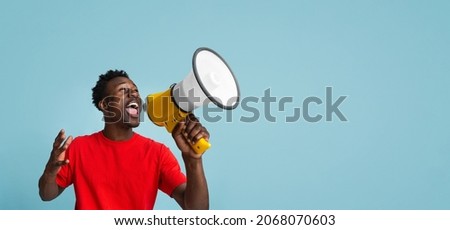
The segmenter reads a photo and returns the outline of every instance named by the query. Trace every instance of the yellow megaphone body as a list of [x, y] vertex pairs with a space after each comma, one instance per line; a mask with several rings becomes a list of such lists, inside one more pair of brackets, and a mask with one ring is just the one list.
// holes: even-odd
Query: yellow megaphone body
[[[208, 48], [203, 47], [196, 50], [193, 56], [192, 63], [192, 69], [186, 78], [180, 82], [172, 85], [165, 91], [148, 95], [146, 99], [148, 117], [154, 124], [165, 127], [170, 134], [178, 122], [182, 121], [195, 109], [211, 102], [221, 108], [229, 110], [236, 108], [239, 102], [240, 94], [238, 85], [233, 73], [222, 57], [214, 51]], [[190, 145], [197, 154], [202, 154], [212, 145], [203, 138]]]

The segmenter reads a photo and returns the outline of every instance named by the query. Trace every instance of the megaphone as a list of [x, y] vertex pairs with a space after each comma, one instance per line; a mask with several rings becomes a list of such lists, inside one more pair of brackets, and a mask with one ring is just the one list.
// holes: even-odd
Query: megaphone
[[[173, 84], [165, 91], [148, 95], [146, 99], [148, 117], [154, 124], [165, 127], [170, 134], [176, 125], [187, 117], [195, 109], [208, 104], [212, 102], [217, 106], [223, 109], [230, 110], [236, 108], [239, 102], [240, 96], [239, 86], [232, 71], [222, 57], [216, 52], [209, 48], [201, 47], [194, 52], [192, 60], [192, 68], [188, 75], [181, 81], [177, 84]], [[203, 154], [206, 150], [210, 148], [211, 144], [203, 138], [190, 145], [197, 154]]]

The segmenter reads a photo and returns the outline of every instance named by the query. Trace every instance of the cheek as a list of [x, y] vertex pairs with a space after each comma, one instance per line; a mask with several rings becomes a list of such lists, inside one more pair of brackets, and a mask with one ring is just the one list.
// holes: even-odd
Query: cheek
[[124, 97], [120, 95], [114, 95], [113, 97], [112, 95], [109, 101], [110, 105], [116, 108], [121, 108], [123, 106], [124, 102]]
[[120, 106], [117, 105], [117, 103], [111, 103], [109, 107], [107, 108], [105, 114], [104, 112], [104, 116], [107, 122], [111, 122], [113, 123], [121, 121], [122, 119], [123, 114], [121, 110]]
[[108, 111], [114, 114], [116, 114], [111, 116], [115, 117], [121, 114], [123, 110], [123, 102], [121, 101], [113, 100], [115, 101], [110, 101], [108, 105]]

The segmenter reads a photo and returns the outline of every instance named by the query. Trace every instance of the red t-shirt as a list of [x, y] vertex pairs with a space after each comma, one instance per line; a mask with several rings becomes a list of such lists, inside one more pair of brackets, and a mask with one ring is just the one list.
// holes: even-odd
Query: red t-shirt
[[174, 189], [186, 181], [186, 176], [182, 173], [179, 165], [175, 157], [169, 149], [164, 145], [135, 133], [129, 141], [113, 141], [106, 138], [101, 131], [92, 134], [75, 138], [66, 151], [66, 157], [71, 162], [61, 168], [56, 181], [59, 186], [65, 188], [73, 184], [76, 198], [75, 209], [113, 209], [117, 210], [148, 209], [153, 209], [158, 189], [171, 196]]

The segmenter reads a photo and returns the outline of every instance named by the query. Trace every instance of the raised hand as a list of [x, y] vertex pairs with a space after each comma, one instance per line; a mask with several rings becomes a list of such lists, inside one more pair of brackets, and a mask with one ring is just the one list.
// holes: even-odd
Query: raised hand
[[58, 173], [61, 168], [61, 166], [65, 165], [69, 163], [69, 160], [65, 159], [65, 152], [68, 147], [71, 143], [74, 137], [70, 136], [66, 139], [65, 131], [62, 128], [58, 134], [53, 144], [53, 148], [51, 152], [49, 160], [46, 166], [46, 170], [45, 171], [50, 174], [55, 175]]

